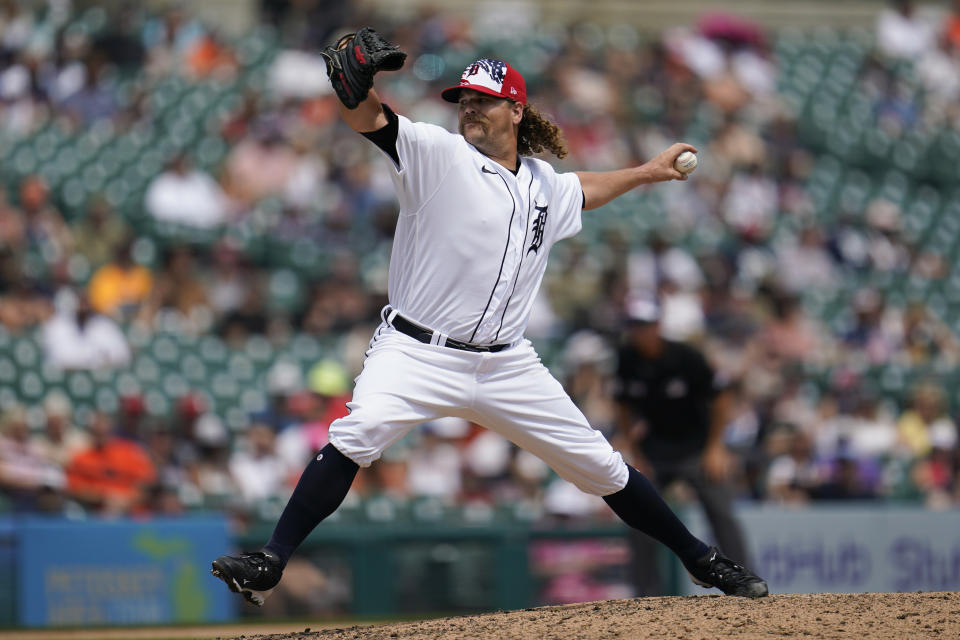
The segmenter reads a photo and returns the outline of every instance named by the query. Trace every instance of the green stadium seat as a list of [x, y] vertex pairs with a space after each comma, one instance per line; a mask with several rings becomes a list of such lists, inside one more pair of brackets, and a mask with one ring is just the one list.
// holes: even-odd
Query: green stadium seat
[[221, 413], [227, 426], [235, 433], [242, 433], [250, 425], [250, 419], [248, 413], [241, 407], [234, 404], [226, 407]]
[[71, 400], [75, 406], [85, 405], [89, 408], [95, 392], [95, 385], [89, 373], [85, 371], [71, 371], [66, 374], [66, 384], [65, 389]]
[[225, 142], [218, 136], [207, 136], [201, 140], [196, 146], [194, 157], [198, 166], [209, 171], [213, 169], [222, 162], [228, 152], [228, 148]]
[[162, 390], [165, 396], [172, 399], [177, 399], [189, 394], [191, 387], [186, 377], [176, 372], [171, 372], [163, 375], [162, 386]]
[[146, 388], [158, 384], [160, 380], [161, 372], [157, 362], [150, 353], [142, 352], [134, 360], [133, 371], [138, 381]]
[[165, 369], [170, 369], [178, 367], [180, 358], [180, 352], [178, 343], [173, 335], [163, 334], [154, 336], [150, 346], [150, 350], [158, 365]]
[[105, 367], [93, 369], [90, 372], [91, 379], [97, 388], [104, 387], [113, 387], [116, 377], [116, 373], [114, 369]]
[[262, 390], [265, 388], [263, 382], [258, 383], [251, 383], [240, 391], [240, 408], [248, 414], [263, 411], [268, 405], [268, 399], [267, 394]]
[[231, 354], [227, 363], [227, 369], [236, 381], [243, 383], [249, 383], [254, 379], [257, 370], [253, 362], [245, 353], [239, 352]]
[[296, 310], [303, 301], [305, 294], [304, 287], [299, 275], [293, 269], [278, 269], [270, 275], [267, 287], [267, 305], [271, 310], [288, 313]]
[[148, 388], [144, 396], [144, 404], [149, 415], [156, 416], [163, 416], [169, 414], [172, 408], [173, 404], [170, 397], [160, 388]]
[[116, 412], [119, 406], [119, 400], [117, 392], [113, 389], [109, 387], [99, 387], [94, 394], [94, 405], [98, 411], [103, 412], [108, 414], [112, 414]]
[[15, 171], [17, 175], [22, 176], [30, 174], [36, 171], [39, 163], [38, 159], [34, 150], [30, 147], [23, 147], [14, 153], [11, 163], [11, 167]]
[[195, 385], [205, 382], [208, 376], [207, 367], [202, 359], [194, 353], [190, 352], [185, 354], [180, 361], [180, 371], [190, 385]]
[[30, 338], [21, 338], [15, 341], [12, 350], [16, 366], [25, 369], [34, 369], [39, 368], [41, 361], [41, 356], [39, 346]]
[[289, 350], [289, 355], [296, 361], [306, 364], [311, 364], [317, 361], [323, 357], [323, 352], [321, 342], [313, 336], [306, 334], [298, 334], [291, 342]]
[[275, 351], [273, 345], [263, 335], [252, 335], [246, 342], [244, 346], [244, 353], [260, 368], [271, 365], [275, 358]]
[[218, 405], [222, 403], [225, 406], [236, 406], [239, 398], [240, 390], [240, 386], [235, 378], [229, 373], [223, 371], [214, 373], [210, 381], [210, 389], [214, 397], [217, 401]]
[[36, 370], [30, 370], [28, 371], [21, 371], [18, 377], [17, 386], [19, 396], [22, 402], [29, 406], [36, 406], [42, 399], [45, 392], [45, 386], [42, 378]]
[[199, 345], [199, 354], [205, 364], [210, 365], [217, 369], [221, 368], [227, 360], [228, 352], [226, 346], [220, 338], [214, 335], [207, 335], [200, 339]]

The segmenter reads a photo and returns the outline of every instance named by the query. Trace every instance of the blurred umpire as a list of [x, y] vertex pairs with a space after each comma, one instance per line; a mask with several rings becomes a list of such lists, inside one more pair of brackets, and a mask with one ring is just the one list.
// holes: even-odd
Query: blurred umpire
[[[688, 483], [696, 493], [710, 523], [719, 549], [736, 562], [748, 564], [742, 533], [732, 513], [731, 492], [727, 482], [730, 460], [723, 441], [723, 430], [728, 421], [731, 400], [725, 386], [700, 351], [690, 345], [665, 339], [660, 334], [660, 306], [652, 298], [636, 298], [627, 303], [625, 339], [618, 353], [616, 381], [619, 435], [634, 458], [634, 465], [662, 490], [678, 480]], [[661, 584], [654, 541], [644, 534], [631, 531], [631, 544], [635, 562], [635, 577], [638, 595], [661, 595]]]

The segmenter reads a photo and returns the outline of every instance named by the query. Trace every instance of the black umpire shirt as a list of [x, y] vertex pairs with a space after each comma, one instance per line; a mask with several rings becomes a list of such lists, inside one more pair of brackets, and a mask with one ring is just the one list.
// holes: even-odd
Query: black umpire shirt
[[655, 359], [645, 357], [629, 344], [619, 350], [616, 386], [616, 399], [631, 410], [634, 418], [643, 420], [647, 426], [647, 433], [639, 447], [650, 461], [669, 459], [675, 460], [700, 454], [705, 447], [711, 424], [712, 403], [721, 387], [713, 369], [699, 351], [687, 344], [665, 340], [662, 353]]

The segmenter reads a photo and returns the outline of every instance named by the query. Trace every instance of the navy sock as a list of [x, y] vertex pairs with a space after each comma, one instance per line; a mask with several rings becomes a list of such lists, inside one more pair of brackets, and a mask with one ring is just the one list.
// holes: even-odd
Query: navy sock
[[691, 534], [663, 500], [655, 488], [643, 474], [628, 465], [629, 477], [627, 485], [620, 491], [603, 498], [618, 516], [628, 524], [667, 546], [680, 558], [684, 565], [690, 565], [709, 551], [707, 545]]
[[306, 467], [277, 524], [269, 541], [264, 548], [276, 554], [284, 567], [295, 550], [315, 527], [338, 508], [347, 494], [359, 468], [357, 464], [345, 456], [331, 444], [327, 444]]

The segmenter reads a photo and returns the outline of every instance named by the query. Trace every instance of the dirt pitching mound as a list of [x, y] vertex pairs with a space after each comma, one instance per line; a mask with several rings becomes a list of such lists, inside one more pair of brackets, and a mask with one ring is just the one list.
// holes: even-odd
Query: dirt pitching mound
[[677, 638], [711, 640], [722, 638], [767, 640], [774, 637], [868, 639], [960, 638], [960, 592], [938, 593], [777, 595], [758, 600], [718, 596], [671, 597], [617, 600], [412, 622], [266, 635], [245, 635], [244, 640], [343, 640], [444, 639], [589, 640], [606, 638], [629, 639]]

